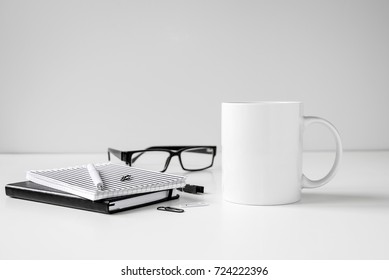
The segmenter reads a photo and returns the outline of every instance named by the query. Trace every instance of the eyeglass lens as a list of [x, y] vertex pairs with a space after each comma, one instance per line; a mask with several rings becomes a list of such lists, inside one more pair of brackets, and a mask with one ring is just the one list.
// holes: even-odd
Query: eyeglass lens
[[142, 168], [157, 171], [163, 171], [165, 168], [166, 163], [170, 155], [170, 153], [169, 152], [161, 151], [154, 151], [150, 150], [152, 151], [146, 151], [135, 153], [132, 155], [132, 159], [131, 166], [139, 168]]
[[184, 150], [181, 154], [181, 162], [185, 169], [192, 170], [197, 170], [209, 167], [212, 163], [213, 157], [213, 149], [205, 147], [199, 147], [197, 148], [192, 148]]

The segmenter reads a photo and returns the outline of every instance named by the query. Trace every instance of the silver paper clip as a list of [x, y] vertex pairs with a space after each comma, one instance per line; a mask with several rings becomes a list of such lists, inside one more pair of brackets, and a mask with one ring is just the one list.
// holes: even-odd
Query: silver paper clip
[[184, 211], [183, 209], [171, 207], [159, 206], [161, 207], [157, 207], [157, 210], [164, 211], [172, 212], [177, 213], [183, 213]]

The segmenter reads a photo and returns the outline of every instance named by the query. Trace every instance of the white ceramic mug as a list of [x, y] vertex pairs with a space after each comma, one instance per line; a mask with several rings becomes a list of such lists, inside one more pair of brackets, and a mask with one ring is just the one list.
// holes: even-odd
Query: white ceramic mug
[[[241, 204], [262, 205], [272, 205], [292, 203], [301, 200], [301, 188], [313, 188], [321, 186], [329, 182], [336, 173], [342, 154], [342, 144], [339, 134], [334, 126], [323, 118], [303, 116], [303, 104], [299, 102], [243, 102], [239, 103], [222, 103], [222, 176], [223, 196], [225, 200]], [[336, 156], [333, 166], [326, 176], [318, 180], [309, 180], [302, 172], [303, 133], [306, 127], [313, 123], [319, 123], [328, 127], [335, 137], [336, 141]]]

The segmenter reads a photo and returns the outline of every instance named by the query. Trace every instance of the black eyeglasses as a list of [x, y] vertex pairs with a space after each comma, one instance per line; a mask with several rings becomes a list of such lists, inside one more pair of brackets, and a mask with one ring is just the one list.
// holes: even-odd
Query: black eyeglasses
[[110, 148], [108, 148], [108, 160], [111, 160], [110, 154], [112, 154], [121, 160], [125, 162], [130, 166], [154, 170], [162, 172], [166, 171], [173, 156], [178, 156], [181, 167], [187, 171], [198, 171], [210, 168], [213, 164], [216, 153], [216, 146], [153, 146], [144, 150], [126, 151], [122, 151]]

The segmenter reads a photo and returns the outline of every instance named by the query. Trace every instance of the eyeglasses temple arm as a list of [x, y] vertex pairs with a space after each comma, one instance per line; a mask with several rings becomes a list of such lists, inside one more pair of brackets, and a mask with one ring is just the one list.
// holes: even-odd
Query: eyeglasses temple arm
[[109, 162], [111, 157], [110, 156], [111, 153], [115, 156], [121, 160], [123, 160], [123, 153], [122, 151], [110, 148], [108, 148], [108, 158]]

